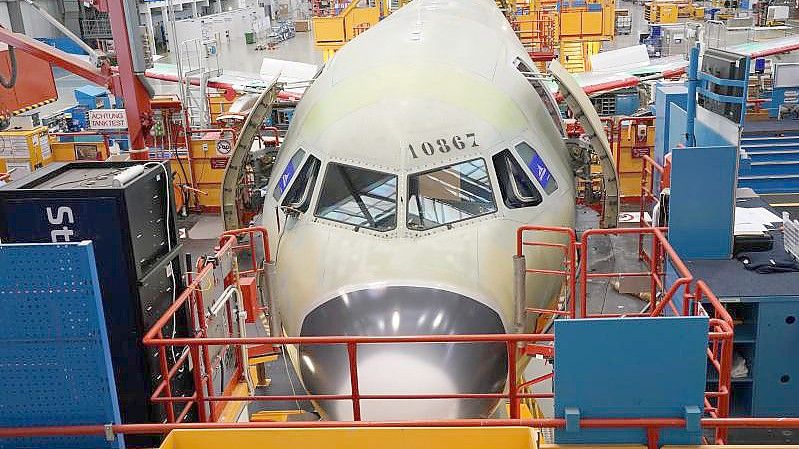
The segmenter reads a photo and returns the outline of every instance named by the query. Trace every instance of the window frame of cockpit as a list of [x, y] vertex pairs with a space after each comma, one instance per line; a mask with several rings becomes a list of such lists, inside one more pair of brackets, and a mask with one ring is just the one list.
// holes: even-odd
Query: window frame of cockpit
[[[558, 195], [561, 188], [561, 183], [565, 181], [559, 177], [553, 169], [553, 161], [543, 155], [541, 151], [534, 146], [527, 138], [517, 138], [496, 147], [497, 149], [490, 154], [490, 158], [493, 171], [494, 182], [496, 183], [497, 205], [501, 205], [505, 211], [514, 212], [536, 209], [546, 205], [550, 198]], [[521, 167], [524, 174], [533, 184], [541, 196], [541, 202], [535, 205], [515, 208], [509, 206], [505, 203], [505, 199], [502, 195], [502, 188], [500, 179], [493, 161], [496, 156], [504, 152], [508, 151], [515, 160]], [[555, 184], [555, 188], [550, 192], [545, 188], [534, 174], [520, 153], [517, 147], [522, 144], [529, 146], [539, 157], [542, 160]]]
[[280, 183], [279, 177], [275, 179], [275, 183], [271, 191], [271, 196], [277, 203], [279, 205], [296, 180], [300, 170], [303, 166], [310, 152], [299, 146], [289, 159], [286, 165], [281, 170], [281, 177], [288, 166], [300, 152], [302, 155], [297, 164], [297, 166], [288, 183], [278, 196], [275, 196]]
[[[312, 214], [313, 218], [321, 222], [332, 223], [354, 229], [358, 232], [365, 231], [376, 235], [385, 236], [392, 235], [399, 229], [400, 209], [403, 199], [401, 194], [402, 180], [400, 174], [365, 166], [354, 164], [349, 160], [341, 160], [330, 158], [321, 161], [322, 166], [317, 177], [320, 182], [317, 183], [316, 190], [313, 194], [309, 210]], [[319, 215], [319, 211], [320, 201], [324, 191], [323, 191], [328, 172], [333, 164], [355, 169], [377, 173], [387, 174], [396, 178], [396, 187], [394, 207], [394, 220], [393, 227], [386, 229], [376, 229], [371, 227], [349, 223], [342, 221]]]
[[[297, 169], [295, 174], [278, 201], [278, 207], [294, 206], [288, 204], [284, 204], [288, 198], [289, 193], [296, 187], [304, 170], [309, 167], [312, 158], [318, 166], [315, 175], [307, 180], [305, 186], [302, 187], [303, 191], [307, 196], [305, 202], [304, 210], [301, 208], [297, 208], [298, 212], [303, 214], [309, 211], [313, 204], [314, 196], [317, 186], [323, 163], [321, 159], [309, 151], [307, 151]], [[310, 183], [310, 191], [308, 189]]]
[[[506, 146], [501, 146], [499, 150], [495, 152], [491, 155], [491, 163], [494, 170], [494, 175], [496, 179], [498, 189], [498, 195], [502, 204], [507, 210], [512, 211], [535, 208], [541, 206], [546, 200], [547, 195], [540, 184], [529, 171], [529, 167], [526, 171], [524, 162], [516, 151], [515, 146], [508, 145]], [[538, 202], [534, 204], [530, 204], [513, 207], [509, 205], [506, 196], [506, 189], [503, 187], [505, 183], [501, 178], [497, 166], [496, 158], [503, 157], [503, 153], [507, 153], [515, 163], [517, 168], [521, 170], [521, 174], [527, 181], [531, 183], [533, 188], [538, 196]], [[498, 205], [501, 202], [497, 201]]]
[[[497, 196], [498, 181], [496, 177], [496, 172], [491, 170], [492, 164], [483, 154], [478, 156], [449, 163], [445, 165], [419, 171], [406, 173], [404, 177], [404, 183], [402, 199], [405, 203], [403, 210], [403, 226], [406, 231], [413, 234], [423, 234], [444, 229], [451, 229], [463, 223], [472, 221], [476, 222], [485, 217], [498, 214], [500, 206]], [[409, 226], [408, 222], [411, 215], [409, 211], [411, 203], [411, 197], [409, 189], [411, 184], [411, 177], [420, 176], [438, 171], [461, 164], [470, 162], [480, 160], [485, 164], [487, 178], [494, 210], [477, 215], [423, 229], [414, 229]]]
[[[559, 180], [552, 168], [552, 161], [548, 160], [542, 154], [535, 146], [525, 139], [521, 139], [509, 146], [511, 154], [513, 154], [528, 176], [543, 193], [544, 202], [546, 198], [556, 195], [560, 188], [562, 180]], [[546, 187], [542, 185], [538, 178], [534, 175], [531, 169], [518, 150], [518, 146], [523, 144], [526, 145], [540, 158], [555, 184], [555, 188], [550, 191]]]

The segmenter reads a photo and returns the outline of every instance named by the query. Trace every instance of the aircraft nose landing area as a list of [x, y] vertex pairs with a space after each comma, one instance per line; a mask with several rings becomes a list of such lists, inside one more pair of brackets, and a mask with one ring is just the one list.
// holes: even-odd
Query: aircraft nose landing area
[[[329, 336], [334, 335], [385, 336], [482, 334], [500, 334], [505, 332], [499, 316], [490, 308], [473, 299], [449, 291], [425, 287], [392, 286], [355, 291], [324, 302], [305, 317], [300, 336]], [[499, 393], [504, 388], [507, 370], [507, 356], [505, 343], [392, 343], [358, 345], [357, 362], [360, 395], [430, 395], [476, 393]], [[361, 413], [364, 420], [387, 420], [488, 417], [497, 403], [496, 399], [398, 399], [389, 401], [363, 400]], [[311, 394], [351, 394], [350, 375], [347, 350], [343, 345], [305, 345], [300, 348], [299, 364], [304, 382]], [[325, 401], [320, 404], [330, 420], [353, 420], [351, 401]]]

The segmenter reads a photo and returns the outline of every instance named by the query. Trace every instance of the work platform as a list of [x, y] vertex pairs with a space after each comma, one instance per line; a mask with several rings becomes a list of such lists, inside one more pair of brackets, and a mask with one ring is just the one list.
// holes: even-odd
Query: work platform
[[[799, 315], [799, 272], [760, 273], [746, 268], [740, 260], [735, 258], [719, 260], [686, 260], [686, 265], [694, 275], [705, 280], [733, 317], [735, 325], [734, 362], [738, 367], [731, 375], [731, 416], [751, 416], [758, 417], [779, 415], [796, 416], [799, 412], [799, 381], [799, 360], [783, 356], [785, 346], [791, 347], [799, 341], [799, 324], [795, 323]], [[799, 428], [781, 430], [747, 429], [730, 430], [730, 440], [737, 443], [754, 443], [768, 441], [779, 443], [793, 443]], [[780, 222], [766, 232], [773, 240], [772, 249], [747, 253], [764, 260], [782, 260], [784, 256], [784, 237]], [[736, 207], [752, 209], [760, 208], [779, 214], [761, 198], [739, 190]]]

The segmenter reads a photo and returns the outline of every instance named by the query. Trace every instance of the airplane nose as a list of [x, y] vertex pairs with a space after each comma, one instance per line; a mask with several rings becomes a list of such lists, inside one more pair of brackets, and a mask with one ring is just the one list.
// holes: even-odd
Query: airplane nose
[[[325, 302], [309, 313], [303, 321], [301, 336], [361, 335], [368, 336], [489, 334], [505, 332], [499, 315], [489, 307], [471, 298], [445, 290], [420, 287], [392, 286], [361, 290], [345, 294]], [[426, 394], [497, 393], [504, 389], [507, 373], [507, 356], [505, 343], [405, 343], [401, 344], [359, 344], [357, 353], [360, 394]], [[373, 421], [423, 419], [485, 418], [491, 414], [498, 401], [482, 399], [394, 399], [392, 400], [361, 400], [361, 418]], [[349, 394], [351, 390], [346, 346], [342, 345], [301, 345], [299, 363], [305, 387], [313, 394]], [[330, 420], [353, 420], [351, 401], [321, 401], [320, 405]]]

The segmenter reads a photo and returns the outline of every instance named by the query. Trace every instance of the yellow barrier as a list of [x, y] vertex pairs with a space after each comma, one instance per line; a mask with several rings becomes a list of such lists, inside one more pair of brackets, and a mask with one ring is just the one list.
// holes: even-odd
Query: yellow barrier
[[214, 430], [177, 430], [170, 433], [159, 448], [164, 449], [275, 449], [298, 448], [331, 449], [372, 449], [378, 447], [382, 449], [432, 448], [441, 449], [532, 449], [537, 447], [536, 430], [526, 427], [441, 428], [399, 428], [390, 428], [258, 429]]

